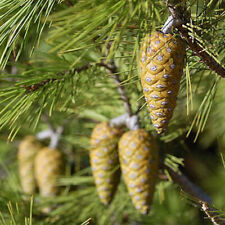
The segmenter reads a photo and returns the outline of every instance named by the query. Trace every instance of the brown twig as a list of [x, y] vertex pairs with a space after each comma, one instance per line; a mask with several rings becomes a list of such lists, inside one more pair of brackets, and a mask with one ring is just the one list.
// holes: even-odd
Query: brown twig
[[200, 202], [201, 206], [202, 204], [202, 209], [207, 216], [212, 222], [215, 225], [225, 225], [225, 218], [223, 218], [219, 215], [218, 210], [215, 209], [211, 207], [205, 202]]
[[70, 7], [74, 6], [72, 5], [74, 4], [69, 1], [69, 0], [64, 0], [65, 4], [69, 6]]
[[[117, 86], [117, 88], [122, 100], [123, 100], [125, 109], [129, 116], [133, 115], [132, 114], [132, 111], [130, 102], [128, 97], [127, 97], [125, 92], [122, 86], [121, 87], [121, 82], [119, 78], [118, 71], [118, 70], [114, 63], [104, 64], [106, 63], [100, 62], [102, 63], [98, 63], [95, 65], [100, 66], [106, 68], [114, 79]], [[60, 80], [56, 78], [51, 78], [53, 79], [48, 79], [43, 81], [39, 83], [28, 86], [21, 86], [23, 87], [29, 92], [33, 92], [46, 85], [55, 81]], [[79, 73], [86, 70], [90, 68], [91, 65], [89, 64], [79, 68], [75, 68], [71, 70], [58, 73], [57, 75], [61, 80], [61, 77], [66, 75], [66, 74], [70, 73], [73, 75], [77, 73]]]
[[[219, 216], [218, 211], [212, 207], [208, 206], [213, 203], [211, 197], [206, 194], [200, 187], [193, 183], [185, 176], [174, 171], [168, 166], [164, 165], [163, 168], [167, 170], [174, 182], [178, 184], [185, 192], [195, 197], [200, 200], [199, 203], [207, 216], [215, 225], [225, 225], [225, 220]], [[192, 38], [188, 33], [188, 30], [178, 23], [177, 29], [178, 28], [182, 38], [186, 40], [190, 48], [196, 55], [200, 57], [203, 62], [212, 70], [225, 79], [225, 68], [221, 65], [211, 56], [198, 44], [197, 40]], [[183, 10], [187, 10], [185, 9], [179, 8], [175, 5], [168, 4], [168, 8], [174, 20], [181, 20], [183, 25], [185, 19], [181, 16], [185, 14]], [[179, 2], [177, 0], [177, 5]]]
[[[201, 61], [205, 63], [208, 67], [210, 69], [215, 72], [220, 76], [224, 78], [225, 78], [225, 68], [218, 62], [204, 49], [199, 45], [198, 41], [189, 35], [188, 32], [189, 32], [187, 28], [186, 28], [182, 25], [178, 25], [177, 27], [180, 33], [182, 38], [186, 41], [189, 47], [193, 52], [193, 53], [199, 57], [200, 57]], [[180, 10], [180, 7], [176, 7], [175, 5], [169, 4], [168, 5], [168, 9], [170, 12], [173, 18], [178, 20], [182, 21], [183, 24], [185, 24], [184, 18], [182, 18], [185, 13], [182, 10], [186, 10], [185, 8]]]
[[182, 38], [187, 42], [189, 47], [194, 53], [196, 55], [199, 57], [200, 57], [201, 61], [205, 63], [208, 67], [210, 69], [215, 72], [222, 77], [225, 78], [225, 68], [219, 63], [211, 56], [210, 56], [208, 52], [199, 45], [196, 39], [195, 39], [189, 35], [188, 34], [188, 30], [182, 26], [178, 27], [178, 29], [180, 32]]
[[114, 79], [117, 86], [117, 88], [122, 100], [123, 100], [125, 109], [129, 116], [133, 115], [132, 114], [132, 111], [130, 101], [125, 92], [122, 86], [121, 85], [121, 81], [118, 74], [118, 70], [114, 63], [115, 62], [108, 63], [110, 64], [106, 64], [102, 62], [100, 63], [98, 63], [98, 65], [104, 67], [109, 71], [111, 75]]
[[[21, 86], [23, 87], [29, 92], [33, 92], [44, 86], [49, 83], [51, 83], [60, 79], [55, 78], [50, 78], [52, 79], [48, 79], [43, 81], [39, 83], [28, 86]], [[71, 70], [58, 73], [57, 76], [61, 77], [67, 75], [65, 74], [71, 73], [72, 75], [76, 75], [74, 74], [79, 73], [86, 70], [90, 68], [90, 65], [86, 65], [79, 68], [76, 68]]]
[[[184, 174], [173, 171], [171, 168], [165, 165], [163, 165], [163, 168], [167, 170], [171, 177], [173, 181], [179, 185], [183, 191], [196, 198], [197, 200], [198, 198], [198, 202], [200, 205], [202, 210], [213, 223], [215, 225], [225, 225], [225, 219], [220, 216], [217, 209], [214, 208], [210, 206], [212, 204], [212, 200], [210, 196], [205, 193], [200, 187], [190, 181]], [[165, 179], [165, 177], [160, 176], [160, 178]]]
[[190, 181], [186, 176], [181, 173], [180, 174], [174, 171], [169, 167], [165, 165], [164, 166], [164, 167], [169, 173], [171, 177], [175, 183], [179, 184], [179, 185], [182, 189], [182, 190], [195, 197], [199, 199], [204, 202], [211, 204], [212, 202], [211, 197], [206, 194], [200, 187]]

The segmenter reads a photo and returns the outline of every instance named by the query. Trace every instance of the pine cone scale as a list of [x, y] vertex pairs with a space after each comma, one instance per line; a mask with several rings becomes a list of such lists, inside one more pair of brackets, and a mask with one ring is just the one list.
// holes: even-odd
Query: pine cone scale
[[[155, 143], [149, 136], [147, 132], [142, 129], [139, 129], [135, 131], [130, 131], [124, 134], [120, 140], [119, 145], [119, 151], [120, 161], [124, 179], [133, 202], [134, 206], [144, 214], [146, 214], [149, 210], [152, 200], [158, 167], [158, 152]], [[152, 185], [149, 183], [152, 182]]]
[[36, 141], [35, 137], [31, 136], [27, 136], [21, 142], [19, 146], [18, 156], [19, 172], [20, 180], [23, 191], [27, 194], [34, 194], [37, 185], [36, 184], [35, 176], [34, 171], [34, 163], [35, 157], [38, 153], [41, 147], [41, 144], [37, 141]]
[[92, 133], [91, 139], [90, 160], [91, 165], [96, 187], [101, 201], [104, 204], [109, 204], [113, 198], [115, 192], [120, 179], [119, 159], [118, 158], [117, 145], [118, 139], [121, 133], [121, 130], [109, 126], [109, 124], [105, 122], [105, 123], [98, 124], [95, 128]]
[[[141, 81], [143, 88], [143, 90], [148, 107], [150, 111], [150, 116], [152, 119], [153, 124], [156, 129], [158, 133], [162, 133], [167, 127], [170, 119], [172, 117], [173, 111], [176, 105], [176, 99], [179, 89], [179, 85], [181, 78], [183, 69], [184, 61], [185, 50], [183, 42], [179, 39], [174, 37], [170, 34], [164, 34], [156, 31], [153, 35], [147, 35], [142, 45], [141, 54], [140, 66], [141, 70]], [[158, 114], [159, 114], [161, 118], [158, 118]]]
[[60, 175], [63, 175], [64, 171], [64, 158], [61, 152], [56, 149], [50, 149], [46, 147], [40, 151], [35, 160], [35, 174], [38, 184], [41, 196], [46, 196], [46, 197], [55, 195], [58, 193], [59, 189], [56, 185], [56, 181]]

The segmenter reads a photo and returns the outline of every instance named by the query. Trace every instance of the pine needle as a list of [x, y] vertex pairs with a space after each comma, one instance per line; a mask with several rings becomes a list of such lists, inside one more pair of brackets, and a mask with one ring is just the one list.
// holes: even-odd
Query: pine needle
[[[37, 26], [37, 30], [35, 31], [37, 35], [33, 44], [33, 48], [40, 40], [41, 35], [46, 24], [47, 19], [53, 7], [57, 2], [56, 0], [47, 0], [49, 1], [39, 0], [35, 1], [27, 0], [22, 3], [20, 1], [14, 0], [10, 1], [2, 0], [0, 3], [0, 8], [3, 13], [0, 17], [0, 20], [4, 22], [0, 27], [0, 45], [4, 46], [4, 47], [1, 53], [0, 62], [0, 67], [5, 68], [8, 60], [13, 51], [16, 55], [15, 59], [17, 60], [21, 54], [22, 50], [26, 46], [26, 41], [29, 37], [30, 33], [30, 30], [34, 30], [33, 24]], [[20, 47], [18, 52], [16, 52], [16, 47], [19, 43]], [[43, 16], [44, 13], [45, 19], [42, 25], [41, 20]]]
[[[191, 110], [193, 110], [193, 104], [192, 89], [190, 76], [189, 65], [187, 61], [186, 64], [186, 87], [187, 103], [187, 115], [189, 115], [189, 101], [191, 105]], [[190, 92], [190, 97], [189, 95]]]

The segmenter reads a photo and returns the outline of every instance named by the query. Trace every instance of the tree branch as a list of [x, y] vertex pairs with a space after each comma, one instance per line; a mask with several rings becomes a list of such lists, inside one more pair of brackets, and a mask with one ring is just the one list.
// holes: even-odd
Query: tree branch
[[[131, 106], [130, 101], [121, 85], [121, 80], [119, 79], [118, 70], [114, 63], [115, 62], [112, 62], [108, 64], [102, 62], [95, 64], [95, 65], [106, 68], [109, 72], [111, 76], [114, 80], [121, 98], [124, 103], [124, 105], [127, 115], [128, 118], [124, 119], [125, 117], [123, 116], [124, 121], [123, 122], [120, 118], [117, 122], [117, 120], [113, 120], [112, 124], [116, 124], [119, 123], [119, 125], [126, 124], [126, 126], [130, 129], [137, 129], [138, 125], [138, 119], [134, 119], [136, 118], [132, 116], [132, 110]], [[46, 85], [47, 84], [59, 80], [56, 78], [51, 78], [53, 79], [48, 79], [43, 81], [39, 83], [28, 86], [21, 86], [24, 88], [29, 92], [33, 92]], [[58, 73], [57, 75], [60, 77], [64, 76], [70, 72], [73, 76], [75, 73], [79, 73], [88, 69], [93, 65], [89, 64], [79, 68], [74, 68], [74, 69]], [[132, 117], [131, 121], [128, 120]]]
[[72, 3], [68, 0], [64, 0], [65, 4], [70, 7], [73, 7], [73, 3]]
[[[222, 77], [225, 78], [225, 68], [219, 63], [200, 46], [196, 39], [193, 39], [188, 33], [188, 29], [183, 26], [185, 23], [185, 19], [181, 17], [186, 13], [182, 10], [186, 10], [186, 8], [182, 8], [175, 6], [177, 5], [168, 4], [168, 8], [171, 14], [171, 15], [166, 22], [162, 29], [162, 32], [171, 32], [173, 28], [177, 27], [180, 33], [182, 38], [186, 41], [190, 48], [210, 69], [215, 72]], [[163, 168], [165, 168], [169, 173], [174, 182], [178, 184], [185, 192], [199, 199], [198, 203], [200, 204], [202, 209], [207, 216], [212, 222], [215, 225], [225, 225], [225, 219], [220, 216], [217, 209], [211, 207], [212, 201], [211, 197], [206, 194], [200, 187], [193, 183], [185, 176], [174, 171], [168, 166], [164, 165]], [[179, 1], [176, 2], [179, 3]]]
[[139, 122], [139, 118], [136, 112], [133, 116], [131, 105], [130, 102], [130, 101], [121, 85], [121, 81], [119, 77], [118, 70], [113, 60], [109, 64], [105, 64], [104, 62], [99, 63], [98, 65], [106, 68], [110, 73], [110, 74], [114, 79], [117, 86], [117, 88], [122, 100], [123, 100], [125, 109], [126, 110], [126, 114], [122, 115], [111, 120], [110, 123], [113, 126], [119, 126], [126, 125], [128, 129], [133, 130], [139, 129], [140, 125]]
[[[117, 88], [122, 100], [123, 100], [125, 109], [129, 116], [133, 115], [132, 114], [132, 111], [130, 102], [128, 97], [127, 97], [125, 92], [122, 86], [121, 87], [121, 82], [119, 78], [118, 71], [118, 70], [114, 63], [106, 64], [102, 62], [100, 63], [98, 63], [95, 65], [100, 66], [106, 68], [114, 79], [117, 86]], [[29, 92], [33, 92], [46, 85], [47, 84], [59, 80], [56, 78], [51, 78], [53, 79], [48, 79], [39, 83], [28, 86], [22, 86]], [[79, 73], [86, 70], [90, 68], [92, 66], [89, 64], [79, 68], [75, 68], [71, 70], [58, 73], [57, 75], [61, 77], [62, 76], [64, 76], [69, 73], [76, 74], [74, 73]]]
[[224, 78], [225, 78], [225, 68], [219, 63], [210, 55], [206, 51], [206, 50], [201, 47], [198, 43], [196, 39], [195, 39], [189, 35], [188, 34], [188, 30], [182, 26], [179, 26], [178, 29], [180, 33], [182, 38], [188, 43], [188, 45], [190, 48], [194, 53], [196, 55], [199, 57], [200, 57], [201, 61], [205, 63], [208, 67], [210, 69], [215, 72], [220, 76]]
[[122, 100], [123, 100], [125, 109], [128, 115], [131, 116], [132, 114], [132, 110], [129, 98], [127, 96], [122, 86], [121, 85], [121, 81], [118, 74], [118, 70], [114, 62], [109, 63], [111, 64], [106, 64], [102, 62], [97, 64], [97, 65], [104, 67], [110, 72], [110, 74], [113, 78], [114, 79], [117, 86], [117, 88]]
[[225, 225], [225, 218], [223, 218], [219, 215], [218, 210], [215, 209], [209, 206], [208, 205], [206, 202], [200, 202], [201, 206], [202, 204], [202, 209], [207, 216], [212, 222], [215, 225]]
[[[53, 79], [48, 79], [43, 81], [39, 83], [28, 86], [21, 86], [23, 87], [29, 92], [33, 92], [46, 85], [46, 84], [59, 80], [55, 78], [51, 78]], [[83, 66], [79, 68], [75, 68], [71, 70], [58, 73], [57, 76], [64, 76], [69, 73], [72, 73], [74, 75], [75, 73], [79, 73], [86, 70], [90, 68], [90, 65], [87, 65]]]
[[181, 174], [178, 173], [174, 171], [169, 167], [165, 165], [163, 167], [168, 171], [171, 177], [175, 183], [179, 184], [179, 185], [184, 191], [197, 198], [204, 202], [206, 202], [210, 204], [212, 204], [212, 202], [211, 197], [206, 194], [200, 187], [190, 181], [185, 175]]
[[[173, 181], [179, 185], [183, 191], [200, 200], [198, 202], [201, 206], [201, 208], [207, 216], [213, 223], [215, 225], [225, 225], [225, 219], [220, 216], [217, 209], [214, 208], [210, 206], [208, 206], [212, 204], [212, 200], [210, 196], [205, 193], [200, 187], [190, 181], [186, 176], [181, 173], [178, 173], [174, 171], [169, 167], [165, 165], [163, 165], [163, 168], [167, 170], [169, 173]], [[165, 179], [164, 176], [163, 179]]]
[[184, 12], [180, 12], [181, 7], [177, 7], [176, 5], [168, 4], [168, 9], [170, 12], [174, 20], [182, 21], [182, 22], [182, 24], [178, 24], [180, 23], [174, 24], [173, 25], [174, 28], [177, 24], [177, 29], [178, 29], [181, 35], [181, 36], [187, 43], [190, 48], [194, 53], [196, 55], [199, 57], [200, 57], [201, 61], [205, 63], [208, 67], [210, 69], [216, 73], [220, 76], [224, 78], [225, 78], [225, 68], [218, 62], [204, 49], [200, 46], [197, 40], [192, 37], [188, 34], [188, 29], [186, 28], [182, 25], [183, 24], [185, 24], [184, 18], [182, 18], [185, 13]]

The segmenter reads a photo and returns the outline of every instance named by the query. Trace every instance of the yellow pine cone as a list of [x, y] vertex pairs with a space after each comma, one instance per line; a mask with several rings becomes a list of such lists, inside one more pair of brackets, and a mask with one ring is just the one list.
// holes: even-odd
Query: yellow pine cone
[[57, 178], [64, 173], [65, 167], [63, 154], [58, 150], [56, 149], [51, 149], [47, 147], [45, 147], [40, 151], [36, 157], [35, 162], [35, 176], [38, 184], [39, 190], [41, 195], [47, 197], [54, 196], [58, 193], [59, 189], [56, 184]]
[[120, 174], [118, 154], [118, 144], [119, 138], [121, 134], [121, 129], [110, 126], [108, 122], [104, 122], [97, 125], [96, 126], [93, 131], [91, 137], [90, 161], [95, 182], [96, 186], [101, 202], [106, 205], [110, 203], [113, 198], [115, 192], [120, 179]]
[[172, 116], [176, 104], [176, 100], [179, 90], [180, 82], [183, 72], [185, 52], [185, 44], [178, 38], [174, 37], [170, 34], [164, 34], [160, 32], [156, 32], [151, 35], [149, 33], [145, 38], [142, 45], [141, 50], [140, 64], [141, 76], [141, 81], [145, 97], [148, 107], [150, 111], [150, 115], [153, 124], [159, 134], [165, 131], [168, 125], [169, 121]]
[[32, 194], [35, 192], [36, 188], [36, 184], [34, 172], [34, 160], [36, 155], [41, 148], [41, 144], [36, 140], [34, 136], [28, 136], [23, 139], [19, 145], [17, 158], [18, 156], [19, 174], [20, 180], [23, 191], [27, 194]]
[[136, 208], [143, 214], [147, 214], [149, 212], [153, 197], [154, 193], [155, 185], [157, 179], [158, 171], [158, 164], [159, 158], [157, 145], [154, 139], [143, 129], [140, 129], [132, 131], [126, 132], [121, 138], [119, 142], [119, 155], [121, 168], [125, 182], [133, 203]]

